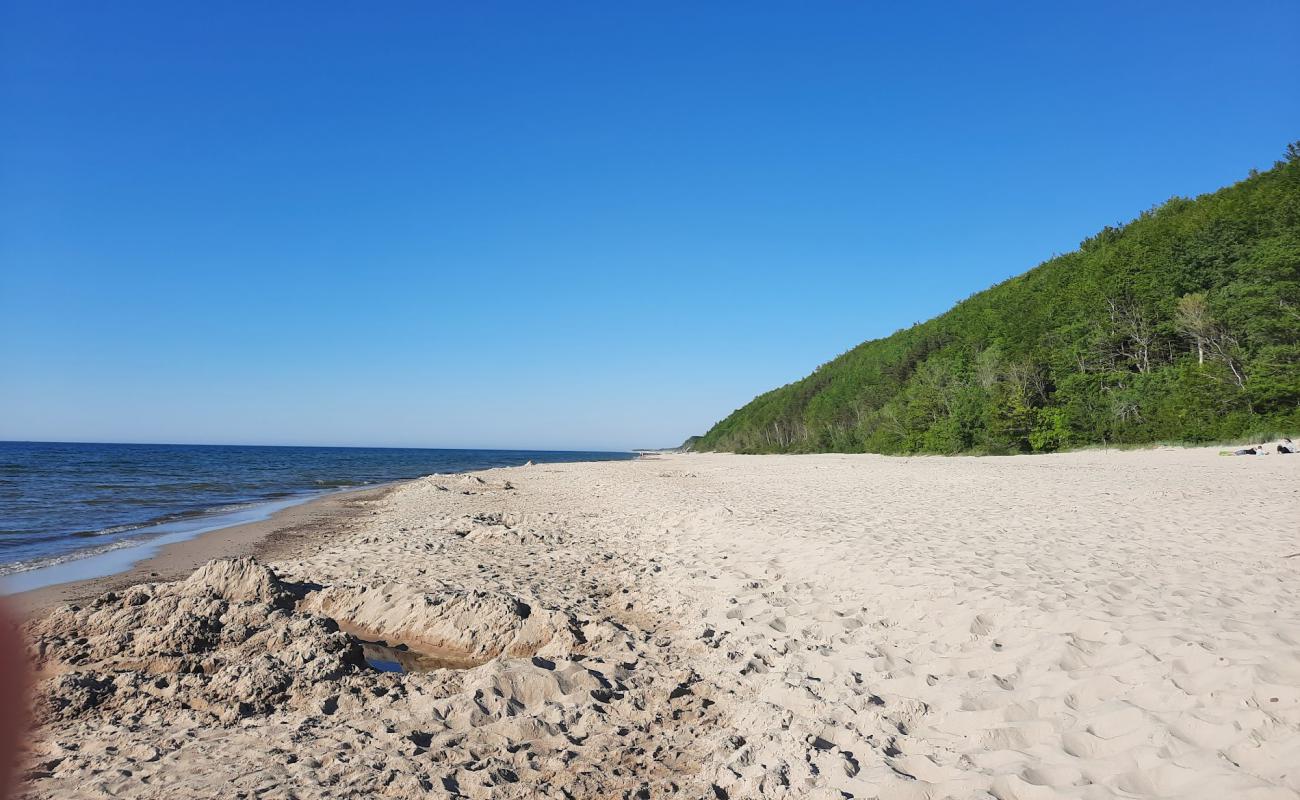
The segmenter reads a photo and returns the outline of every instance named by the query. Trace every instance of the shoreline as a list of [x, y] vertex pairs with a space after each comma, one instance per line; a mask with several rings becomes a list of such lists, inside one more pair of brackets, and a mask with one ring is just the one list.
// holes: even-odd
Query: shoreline
[[[278, 510], [266, 518], [216, 528], [179, 541], [159, 546], [155, 552], [124, 569], [107, 575], [64, 581], [0, 597], [2, 601], [18, 619], [30, 619], [58, 605], [83, 602], [109, 591], [119, 591], [138, 584], [180, 580], [211, 559], [247, 555], [263, 560], [292, 557], [311, 547], [309, 539], [321, 543], [332, 534], [339, 532], [358, 512], [351, 504], [379, 499], [407, 481], [395, 481], [319, 495]], [[310, 528], [314, 535], [295, 533]]]
[[[559, 463], [431, 476], [294, 508], [236, 542], [213, 537], [166, 573], [116, 576], [116, 583], [152, 582], [30, 620], [24, 629], [39, 679], [23, 797], [33, 800], [135, 796], [435, 796], [468, 800], [546, 797], [874, 797], [897, 800], [927, 796], [1300, 798], [1294, 755], [1300, 751], [1300, 585], [1293, 533], [1255, 509], [1300, 512], [1300, 459], [1219, 458], [1211, 448], [981, 458], [671, 454], [627, 461]], [[240, 553], [259, 557], [230, 559], [184, 574], [208, 556]]]

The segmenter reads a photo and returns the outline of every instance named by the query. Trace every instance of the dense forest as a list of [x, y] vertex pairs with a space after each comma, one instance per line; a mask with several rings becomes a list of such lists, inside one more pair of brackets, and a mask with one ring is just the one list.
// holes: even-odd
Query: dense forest
[[1068, 253], [973, 296], [937, 318], [857, 346], [798, 381], [759, 396], [691, 443], [692, 449], [746, 452], [868, 451], [882, 453], [1032, 452], [1099, 444], [1227, 440], [1278, 431], [1300, 432], [1300, 142], [1288, 146], [1285, 160], [1237, 184], [1194, 199], [1175, 198], [1121, 227], [1108, 227]]

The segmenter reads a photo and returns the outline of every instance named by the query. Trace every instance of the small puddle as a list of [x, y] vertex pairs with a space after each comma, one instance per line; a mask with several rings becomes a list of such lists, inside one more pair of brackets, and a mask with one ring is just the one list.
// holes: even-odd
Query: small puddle
[[370, 667], [378, 671], [403, 673], [412, 672], [425, 672], [442, 669], [466, 669], [478, 666], [491, 659], [476, 658], [456, 649], [422, 646], [418, 651], [403, 643], [392, 643], [376, 638], [374, 633], [358, 627], [345, 624], [336, 620], [340, 630], [357, 638], [360, 642], [365, 660]]
[[417, 654], [410, 650], [389, 646], [383, 642], [373, 642], [361, 640], [364, 659], [371, 668], [383, 672], [411, 672], [424, 671]]
[[486, 659], [477, 659], [468, 656], [462, 652], [441, 648], [434, 652], [413, 650], [404, 644], [392, 645], [384, 641], [370, 641], [361, 639], [363, 655], [368, 665], [379, 671], [388, 672], [425, 672], [442, 669], [467, 669], [486, 663]]

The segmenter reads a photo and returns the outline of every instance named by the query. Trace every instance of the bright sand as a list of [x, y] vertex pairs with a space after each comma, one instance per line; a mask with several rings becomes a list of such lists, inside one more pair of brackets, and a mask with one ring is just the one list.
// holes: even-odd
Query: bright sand
[[[264, 554], [280, 578], [249, 561], [219, 563], [185, 582], [125, 590], [93, 607], [55, 612], [28, 631], [45, 648], [39, 709], [45, 721], [32, 748], [29, 797], [653, 797], [1056, 798], [1297, 798], [1300, 787], [1300, 457], [1224, 458], [1208, 448], [1001, 458], [684, 455], [623, 462], [544, 465], [421, 479], [355, 503], [317, 538], [300, 529], [293, 546]], [[366, 668], [357, 643], [321, 615], [354, 633], [464, 668], [393, 674]]]

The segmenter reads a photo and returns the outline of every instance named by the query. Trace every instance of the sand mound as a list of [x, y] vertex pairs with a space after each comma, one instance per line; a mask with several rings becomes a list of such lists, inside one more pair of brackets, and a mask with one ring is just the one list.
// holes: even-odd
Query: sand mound
[[[635, 787], [656, 768], [650, 751], [627, 742], [661, 728], [668, 713], [702, 715], [703, 698], [672, 698], [658, 671], [573, 650], [632, 648], [630, 632], [606, 622], [585, 622], [500, 592], [469, 590], [433, 582], [423, 592], [397, 582], [324, 586], [288, 583], [252, 559], [212, 561], [181, 582], [144, 585], [103, 596], [83, 607], [66, 606], [27, 626], [33, 659], [41, 669], [36, 710], [46, 736], [36, 749], [27, 774], [29, 787], [46, 786], [58, 797], [262, 795], [267, 784], [292, 784], [295, 796], [518, 798], [597, 796], [612, 783]], [[366, 638], [410, 646], [459, 667], [398, 674], [374, 670], [365, 663]], [[627, 749], [617, 765], [606, 764], [610, 750]], [[540, 794], [534, 779], [548, 782]]]
[[109, 592], [85, 607], [67, 606], [27, 625], [31, 657], [42, 674], [56, 676], [40, 685], [37, 700], [41, 719], [69, 719], [110, 702], [126, 713], [157, 704], [207, 709], [226, 720], [266, 711], [312, 689], [317, 682], [335, 680], [365, 668], [358, 642], [327, 618], [291, 611], [295, 595], [272, 571], [248, 558], [212, 561], [184, 581], [136, 586], [120, 594]]
[[500, 656], [567, 655], [583, 638], [572, 618], [558, 612], [537, 610], [517, 598], [494, 592], [448, 587], [437, 593], [421, 592], [399, 583], [388, 582], [354, 587], [344, 586], [328, 587], [308, 595], [302, 607], [327, 616], [360, 635], [370, 634], [390, 642], [399, 642], [419, 651], [459, 653], [480, 662]]
[[247, 557], [239, 558], [214, 560], [195, 571], [185, 582], [182, 591], [192, 594], [211, 594], [231, 602], [261, 602], [277, 607], [291, 607], [296, 599], [285, 584], [280, 581], [272, 570]]
[[141, 585], [121, 593], [107, 593], [85, 607], [67, 606], [27, 625], [31, 658], [44, 678], [37, 696], [41, 720], [69, 720], [91, 711], [133, 713], [155, 705], [208, 710], [225, 722], [286, 707], [318, 704], [330, 681], [380, 679], [366, 666], [362, 639], [378, 639], [408, 647], [423, 658], [411, 662], [465, 668], [499, 657], [565, 656], [584, 639], [576, 622], [565, 614], [539, 609], [501, 593], [450, 588], [430, 595], [396, 583], [297, 590], [251, 558], [213, 560], [181, 582]]

